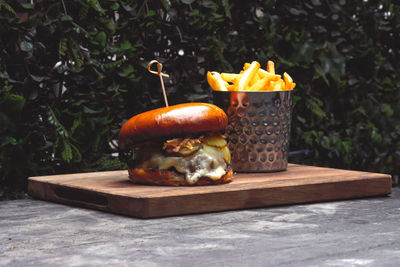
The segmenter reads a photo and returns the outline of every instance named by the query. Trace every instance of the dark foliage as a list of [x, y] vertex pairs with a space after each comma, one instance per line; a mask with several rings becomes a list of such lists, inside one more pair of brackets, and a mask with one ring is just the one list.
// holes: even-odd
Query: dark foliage
[[110, 170], [125, 167], [113, 154], [116, 150], [115, 138], [124, 120], [137, 113], [163, 105], [158, 78], [146, 71], [147, 62], [155, 58], [164, 64], [164, 71], [172, 76], [166, 82], [170, 104], [192, 101], [210, 101], [210, 90], [204, 77], [207, 70], [239, 72], [244, 62], [256, 60], [265, 66], [267, 60], [274, 60], [278, 73], [289, 72], [296, 82], [294, 112], [291, 143], [292, 151], [310, 151], [293, 157], [292, 161], [313, 164], [398, 174], [400, 151], [399, 52], [400, 42], [400, 5], [395, 1], [319, 1], [276, 1], [180, 0], [140, 1], [104, 0], [44, 0], [29, 4], [0, 0], [0, 198], [14, 198], [13, 192], [23, 192], [27, 176], [88, 171]]

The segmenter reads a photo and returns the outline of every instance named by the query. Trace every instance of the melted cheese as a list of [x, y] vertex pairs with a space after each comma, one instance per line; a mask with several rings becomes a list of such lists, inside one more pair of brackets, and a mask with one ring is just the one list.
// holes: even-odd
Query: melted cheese
[[203, 143], [198, 151], [192, 155], [186, 157], [166, 156], [160, 153], [154, 153], [146, 160], [138, 164], [138, 167], [148, 169], [167, 170], [172, 167], [174, 167], [178, 173], [184, 174], [186, 179], [189, 184], [193, 184], [197, 182], [200, 177], [208, 177], [213, 180], [217, 180], [223, 176], [227, 172], [225, 172], [227, 165], [224, 159], [229, 151], [227, 147], [219, 148], [207, 145]]

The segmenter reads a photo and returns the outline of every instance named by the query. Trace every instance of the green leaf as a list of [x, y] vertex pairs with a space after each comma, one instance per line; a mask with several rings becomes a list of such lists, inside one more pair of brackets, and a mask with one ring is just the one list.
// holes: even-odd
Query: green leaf
[[317, 78], [322, 77], [325, 82], [329, 87], [330, 83], [326, 75], [326, 73], [322, 67], [318, 64], [314, 64], [314, 68], [315, 72], [314, 77]]
[[156, 15], [156, 12], [154, 10], [150, 10], [146, 13], [145, 17], [152, 17]]
[[132, 72], [133, 74], [134, 69], [132, 65], [128, 64], [127, 64], [123, 66], [122, 72], [119, 73], [121, 77], [128, 77]]
[[33, 50], [33, 46], [32, 43], [26, 41], [22, 41], [20, 44], [20, 47], [22, 51], [27, 52], [31, 52]]
[[290, 8], [289, 11], [289, 13], [295, 16], [303, 15], [307, 15], [308, 13], [304, 10], [302, 10], [294, 8]]
[[71, 130], [72, 136], [76, 130], [80, 125], [81, 127], [82, 120], [82, 116], [78, 116], [80, 117], [78, 119], [74, 119], [73, 125], [72, 125]]
[[102, 31], [100, 32], [96, 35], [95, 40], [102, 46], [104, 46], [105, 45], [107, 36], [105, 32]]
[[17, 143], [16, 139], [13, 137], [8, 137], [4, 138], [4, 139], [1, 144], [0, 147], [3, 147], [9, 144], [14, 145], [18, 144]]
[[81, 4], [81, 6], [79, 10], [79, 15], [78, 15], [80, 20], [82, 20], [86, 18], [88, 14], [89, 10], [89, 4], [87, 4], [84, 0]]
[[57, 152], [58, 146], [59, 148], [60, 140], [62, 138], [57, 137], [53, 143], [52, 148], [52, 154], [55, 156]]
[[222, 0], [222, 5], [224, 8], [225, 13], [226, 17], [230, 18], [231, 19], [232, 17], [229, 4], [229, 0]]
[[99, 110], [95, 110], [91, 109], [86, 106], [84, 106], [83, 111], [84, 113], [89, 114], [98, 114], [104, 111], [104, 108], [100, 108]]
[[58, 47], [59, 51], [58, 50], [59, 54], [59, 59], [63, 58], [66, 54], [67, 50], [68, 50], [67, 41], [65, 38], [62, 38], [59, 43], [59, 49]]
[[160, 0], [164, 8], [164, 9], [168, 11], [170, 8], [171, 4], [169, 0]]
[[82, 159], [82, 155], [78, 148], [78, 146], [77, 148], [74, 144], [70, 143], [70, 144], [72, 151], [73, 156], [76, 156], [74, 157], [73, 158], [75, 162], [80, 162]]
[[106, 28], [113, 34], [115, 33], [116, 29], [116, 24], [112, 21], [110, 19], [110, 22], [109, 20], [107, 24], [106, 22]]
[[48, 107], [47, 116], [48, 114], [48, 120], [51, 125], [55, 126], [56, 133], [64, 139], [67, 138], [69, 138], [69, 133], [66, 129], [60, 122], [51, 107]]
[[351, 148], [352, 142], [350, 141], [343, 141], [341, 144], [343, 148], [346, 153], [349, 153]]
[[108, 85], [107, 91], [109, 92], [113, 92], [118, 91], [119, 87], [120, 89], [120, 84], [116, 83], [113, 82], [109, 87]]
[[321, 4], [320, 0], [313, 0], [311, 1], [314, 6], [321, 6]]
[[127, 40], [125, 40], [125, 41], [121, 43], [120, 47], [122, 48], [120, 49], [126, 50], [130, 49], [132, 47], [131, 43]]
[[31, 74], [29, 75], [32, 79], [33, 80], [37, 82], [41, 82], [45, 80], [46, 79], [48, 78], [44, 76], [38, 76]]
[[372, 130], [372, 140], [376, 143], [380, 144], [381, 143], [383, 139], [382, 135], [378, 133], [374, 130], [373, 132]]
[[326, 113], [321, 109], [322, 103], [319, 99], [318, 99], [314, 97], [310, 96], [305, 99], [306, 103], [306, 105], [313, 114], [317, 115], [321, 119], [326, 117]]
[[311, 43], [308, 41], [304, 41], [299, 44], [295, 43], [292, 44], [295, 50], [295, 53], [293, 53], [290, 59], [291, 62], [295, 62], [302, 63], [302, 62], [307, 63], [311, 63], [313, 59], [313, 56], [316, 50], [316, 48], [315, 44]]
[[381, 104], [381, 111], [387, 115], [385, 116], [392, 117], [394, 113], [394, 112], [393, 108], [388, 104], [384, 103], [385, 104]]
[[26, 9], [33, 9], [35, 7], [35, 3], [20, 3], [21, 6]]
[[195, 2], [195, 0], [181, 0], [182, 3], [187, 4], [191, 4]]
[[119, 60], [105, 64], [103, 65], [105, 66], [103, 66], [105, 70], [108, 70], [113, 69], [120, 66], [124, 61], [125, 60], [121, 59]]
[[11, 118], [4, 113], [2, 112], [0, 112], [0, 123], [1, 127], [0, 128], [0, 133], [13, 132], [16, 130], [16, 125]]
[[24, 106], [26, 101], [24, 97], [20, 95], [10, 93], [6, 95], [3, 100], [2, 106], [6, 108], [5, 111], [6, 113], [10, 113], [19, 114], [22, 110]]
[[106, 13], [105, 12], [101, 6], [98, 0], [90, 0], [90, 5], [93, 9], [102, 14]]
[[68, 163], [72, 160], [73, 156], [72, 153], [72, 149], [70, 143], [64, 140], [63, 145], [63, 150], [61, 155], [62, 155], [63, 160], [67, 162]]
[[63, 14], [60, 18], [60, 20], [64, 22], [68, 22], [73, 21], [73, 18], [70, 16], [66, 14]]
[[330, 149], [331, 147], [330, 141], [329, 137], [325, 136], [323, 136], [321, 142], [321, 146], [326, 149]]
[[323, 73], [325, 74], [329, 73], [329, 72], [332, 68], [332, 64], [331, 59], [324, 54], [320, 54], [319, 56], [319, 60], [321, 64], [321, 66], [320, 64]]
[[[147, 4], [148, 0], [144, 0], [143, 2], [137, 11], [137, 17], [142, 17], [142, 16], [144, 12], [147, 7]], [[131, 8], [127, 6], [125, 6], [125, 9], [128, 10], [129, 13]]]
[[15, 11], [10, 5], [3, 1], [0, 1], [0, 12], [3, 8], [3, 7], [9, 12], [13, 14], [13, 15], [17, 15]]
[[118, 10], [120, 6], [119, 3], [116, 2], [114, 3], [110, 6], [110, 9], [114, 11]]

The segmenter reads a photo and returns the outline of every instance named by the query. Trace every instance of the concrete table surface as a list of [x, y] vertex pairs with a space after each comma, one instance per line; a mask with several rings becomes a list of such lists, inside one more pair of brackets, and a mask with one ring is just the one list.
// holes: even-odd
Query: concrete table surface
[[400, 266], [400, 188], [394, 188], [391, 196], [311, 204], [307, 204], [174, 217], [155, 219], [138, 219], [30, 199], [0, 202], [0, 266]]

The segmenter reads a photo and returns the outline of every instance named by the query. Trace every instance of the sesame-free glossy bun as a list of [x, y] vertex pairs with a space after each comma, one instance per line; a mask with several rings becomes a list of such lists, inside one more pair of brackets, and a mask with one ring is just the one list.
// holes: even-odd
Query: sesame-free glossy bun
[[126, 149], [149, 140], [156, 138], [162, 138], [170, 136], [176, 136], [206, 132], [214, 132], [222, 130], [226, 127], [228, 119], [224, 111], [218, 107], [214, 105], [206, 103], [185, 103], [148, 111], [137, 115], [128, 120], [122, 127], [119, 134], [119, 145], [120, 149]]

